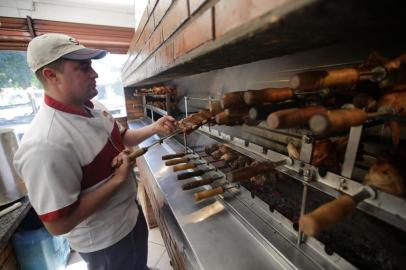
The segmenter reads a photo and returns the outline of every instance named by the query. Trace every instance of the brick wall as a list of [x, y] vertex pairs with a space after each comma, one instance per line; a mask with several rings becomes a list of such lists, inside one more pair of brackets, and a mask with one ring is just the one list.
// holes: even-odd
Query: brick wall
[[188, 55], [206, 44], [210, 43], [243, 25], [260, 17], [271, 10], [287, 2], [289, 0], [278, 0], [272, 1], [264, 0], [150, 0], [143, 14], [140, 24], [136, 30], [128, 52], [129, 58], [123, 69], [123, 76], [125, 84], [133, 83], [148, 78], [168, 69], [183, 61], [189, 61]]

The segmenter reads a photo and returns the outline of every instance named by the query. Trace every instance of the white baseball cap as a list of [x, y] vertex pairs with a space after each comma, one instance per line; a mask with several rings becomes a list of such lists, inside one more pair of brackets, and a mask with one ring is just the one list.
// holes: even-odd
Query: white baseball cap
[[60, 58], [71, 60], [80, 60], [99, 59], [104, 57], [107, 53], [107, 51], [103, 50], [88, 48], [82, 45], [74, 38], [64, 34], [50, 33], [49, 33], [33, 38], [28, 45], [27, 52], [27, 61], [30, 68], [34, 72], [48, 64]]

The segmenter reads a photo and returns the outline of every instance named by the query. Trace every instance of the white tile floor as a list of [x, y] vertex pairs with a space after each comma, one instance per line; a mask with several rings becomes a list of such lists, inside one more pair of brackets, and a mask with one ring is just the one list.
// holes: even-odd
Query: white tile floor
[[[164, 245], [164, 243], [160, 233], [159, 228], [154, 228], [149, 231], [148, 259], [148, 267], [154, 267], [160, 270], [172, 270], [172, 267], [170, 265], [170, 260]], [[73, 252], [69, 260], [66, 270], [87, 270], [86, 263], [82, 259], [78, 253]]]

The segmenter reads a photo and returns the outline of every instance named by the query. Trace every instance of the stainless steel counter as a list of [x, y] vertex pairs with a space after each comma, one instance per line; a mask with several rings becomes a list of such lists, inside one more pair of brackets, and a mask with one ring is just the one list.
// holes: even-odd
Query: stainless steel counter
[[[187, 261], [187, 269], [248, 269], [252, 268], [259, 269], [320, 269], [333, 268], [329, 264], [315, 256], [310, 256], [314, 252], [307, 248], [307, 254], [292, 245], [293, 239], [289, 239], [289, 235], [279, 234], [278, 223], [273, 227], [264, 210], [250, 198], [244, 202], [247, 196], [243, 191], [237, 198], [218, 196], [196, 203], [193, 196], [194, 193], [208, 188], [208, 186], [183, 192], [181, 186], [184, 182], [176, 179], [176, 174], [165, 165], [161, 158], [164, 155], [182, 151], [184, 147], [173, 138], [160, 145], [152, 148], [136, 162], [149, 172], [145, 180], [154, 187], [154, 194], [158, 200], [163, 202], [161, 207], [165, 216], [171, 222], [170, 226], [175, 229], [170, 232], [176, 234], [176, 239], [180, 242]], [[128, 123], [131, 128], [141, 127], [148, 123], [150, 119], [143, 119]], [[159, 138], [155, 136], [143, 142], [140, 146], [147, 146]], [[331, 259], [351, 268], [346, 262], [333, 255]]]

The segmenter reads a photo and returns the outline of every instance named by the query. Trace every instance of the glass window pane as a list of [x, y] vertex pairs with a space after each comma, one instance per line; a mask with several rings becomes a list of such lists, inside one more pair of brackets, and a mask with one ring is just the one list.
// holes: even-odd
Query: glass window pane
[[125, 103], [124, 91], [123, 86], [121, 79], [121, 70], [123, 65], [127, 58], [127, 55], [109, 54], [102, 59], [92, 61], [92, 65], [94, 69], [98, 74], [97, 83], [98, 95], [94, 98], [102, 103], [115, 117], [122, 117], [126, 116]]

